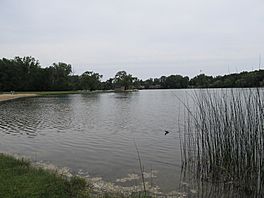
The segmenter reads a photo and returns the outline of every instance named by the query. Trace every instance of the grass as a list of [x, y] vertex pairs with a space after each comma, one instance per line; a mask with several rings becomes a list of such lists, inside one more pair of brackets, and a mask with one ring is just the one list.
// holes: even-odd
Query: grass
[[181, 135], [182, 159], [184, 167], [190, 169], [194, 172], [195, 177], [204, 181], [208, 181], [216, 183], [228, 183], [233, 185], [242, 192], [248, 194], [262, 195], [264, 188], [264, 127], [264, 94], [262, 89], [226, 89], [226, 90], [218, 91], [201, 90], [197, 92], [192, 96], [195, 109], [192, 109], [185, 103], [186, 110], [184, 118], [185, 122]]
[[87, 190], [87, 184], [84, 179], [78, 177], [74, 177], [70, 179], [64, 177], [53, 172], [52, 172], [37, 168], [31, 166], [30, 162], [23, 159], [19, 160], [7, 155], [0, 154], [0, 197], [10, 198], [17, 197], [23, 198], [34, 197], [61, 197], [65, 198], [84, 197], [89, 197], [89, 193]]
[[23, 159], [17, 159], [11, 156], [3, 154], [0, 154], [0, 197], [9, 198], [19, 197], [20, 198], [50, 198], [48, 197], [57, 198], [98, 198], [96, 197], [105, 198], [124, 198], [128, 197], [135, 198], [151, 198], [151, 196], [146, 194], [146, 192], [135, 192], [128, 196], [121, 193], [103, 192], [94, 192], [92, 188], [92, 184], [88, 184], [84, 179], [76, 176], [69, 178], [65, 176], [60, 175], [56, 172], [37, 168], [31, 165], [30, 161]]

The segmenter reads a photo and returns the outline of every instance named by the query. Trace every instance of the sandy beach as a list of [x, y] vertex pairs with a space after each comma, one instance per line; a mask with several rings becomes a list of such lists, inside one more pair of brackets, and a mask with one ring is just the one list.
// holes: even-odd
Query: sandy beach
[[0, 102], [3, 101], [11, 100], [25, 97], [33, 97], [38, 95], [36, 94], [0, 94]]

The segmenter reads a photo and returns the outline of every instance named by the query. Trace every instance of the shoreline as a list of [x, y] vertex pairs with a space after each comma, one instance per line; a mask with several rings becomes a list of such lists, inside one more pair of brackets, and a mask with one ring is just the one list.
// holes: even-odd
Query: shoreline
[[[72, 171], [69, 167], [60, 167], [53, 164], [49, 162], [39, 161], [34, 161], [31, 157], [13, 153], [0, 151], [0, 172], [0, 180], [2, 175], [9, 173], [12, 169], [15, 174], [10, 174], [9, 180], [16, 182], [16, 178], [20, 176], [16, 174], [16, 169], [14, 166], [21, 168], [22, 164], [22, 168], [19, 172], [20, 175], [23, 175], [23, 179], [21, 181], [25, 182], [28, 186], [33, 184], [27, 184], [32, 178], [37, 182], [42, 182], [41, 177], [47, 175], [49, 181], [47, 182], [55, 183], [59, 180], [61, 180], [65, 183], [66, 182], [77, 181], [77, 186], [80, 181], [82, 183], [81, 187], [75, 191], [75, 188], [70, 185], [72, 191], [77, 194], [84, 198], [99, 197], [107, 197], [111, 198], [120, 197], [126, 198], [131, 197], [131, 198], [138, 197], [146, 197], [169, 196], [183, 197], [187, 193], [173, 191], [169, 193], [163, 193], [158, 190], [160, 190], [158, 186], [152, 187], [146, 181], [147, 188], [146, 192], [148, 196], [144, 196], [144, 192], [142, 188], [142, 184], [140, 183], [136, 185], [128, 186], [123, 186], [122, 183], [123, 183], [135, 180], [140, 180], [140, 176], [135, 174], [129, 176], [121, 179], [116, 183], [120, 183], [119, 185], [113, 182], [106, 181], [101, 177], [91, 177], [82, 173], [81, 171], [76, 172]], [[41, 192], [37, 189], [32, 188], [30, 191], [25, 190], [23, 186], [18, 186], [22, 193], [39, 193]], [[68, 192], [64, 189], [65, 185], [61, 186], [57, 186], [53, 193], [56, 193], [56, 190], [61, 189], [63, 194]], [[8, 192], [4, 195], [10, 195], [10, 192], [14, 190], [12, 187], [8, 187], [6, 183], [6, 185], [4, 185]], [[46, 191], [45, 185], [48, 183], [44, 181], [42, 190]], [[28, 172], [35, 172], [39, 172], [34, 176]], [[5, 163], [5, 161], [10, 161], [11, 159], [12, 163]], [[26, 169], [23, 168], [26, 164]]]
[[0, 102], [8, 101], [17, 99], [22, 98], [31, 97], [35, 97], [39, 95], [37, 94], [29, 93], [25, 93], [21, 94], [23, 93], [20, 93], [16, 94], [0, 94]]
[[120, 91], [112, 90], [96, 90], [92, 91], [82, 90], [78, 90], [74, 91], [46, 91], [26, 92], [28, 91], [22, 92], [13, 92], [15, 93], [6, 92], [0, 93], [0, 102], [8, 101], [17, 99], [22, 98], [34, 97], [43, 96], [53, 96], [57, 95], [57, 96], [61, 95], [74, 94], [87, 94], [106, 93], [121, 93], [134, 92], [135, 90]]
[[79, 177], [73, 176], [69, 178], [63, 174], [65, 172], [59, 172], [56, 170], [48, 169], [44, 169], [43, 167], [35, 165], [29, 160], [25, 158], [19, 158], [18, 156], [14, 156], [2, 153], [0, 153], [0, 178], [2, 182], [0, 184], [1, 191], [0, 192], [0, 197], [60, 197], [71, 198], [73, 197], [88, 198], [92, 190], [89, 185], [84, 179]]
[[94, 91], [90, 92], [82, 91], [42, 91], [38, 92], [17, 92], [11, 93], [9, 92], [0, 94], [0, 102], [8, 101], [17, 99], [22, 98], [34, 97], [43, 96], [61, 95], [74, 94], [78, 94], [95, 93], [100, 93], [103, 91]]

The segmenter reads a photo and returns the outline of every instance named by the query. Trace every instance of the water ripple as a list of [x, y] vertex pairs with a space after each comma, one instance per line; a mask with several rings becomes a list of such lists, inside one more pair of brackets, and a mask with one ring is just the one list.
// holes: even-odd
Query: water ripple
[[[178, 104], [172, 98], [173, 94], [162, 92], [143, 91], [141, 92], [125, 94], [119, 93], [98, 94], [90, 95], [75, 95], [29, 98], [0, 104], [0, 136], [1, 140], [0, 149], [9, 150], [18, 153], [34, 156], [39, 159], [48, 160], [63, 166], [68, 166], [74, 169], [83, 169], [96, 176], [98, 174], [103, 175], [110, 180], [118, 177], [122, 177], [133, 171], [138, 170], [138, 161], [134, 143], [136, 139], [146, 169], [154, 168], [159, 170], [160, 174], [167, 174], [166, 180], [170, 180], [173, 183], [177, 182], [177, 178], [171, 176], [171, 171], [175, 171], [175, 166], [168, 166], [168, 164], [177, 164], [181, 158], [177, 147], [177, 141], [172, 136], [163, 136], [164, 129], [176, 129], [175, 121]], [[166, 190], [173, 190], [168, 186], [162, 185], [164, 179], [156, 181]], [[181, 95], [184, 92], [176, 92]]]

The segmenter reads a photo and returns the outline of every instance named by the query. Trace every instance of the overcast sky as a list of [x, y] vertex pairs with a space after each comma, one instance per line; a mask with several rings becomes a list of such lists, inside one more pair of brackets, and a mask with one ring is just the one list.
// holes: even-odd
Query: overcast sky
[[17, 56], [32, 56], [39, 60], [43, 68], [55, 62], [63, 61], [72, 65], [75, 73], [80, 74], [85, 71], [92, 70], [103, 74], [105, 79], [110, 77], [120, 70], [125, 70], [140, 78], [159, 77], [163, 75], [176, 74], [187, 75], [193, 77], [201, 72], [210, 75], [224, 74], [237, 71], [257, 69], [259, 62], [259, 54], [262, 54], [264, 64], [264, 0], [259, 0], [0, 0], [0, 56], [10, 58]]

